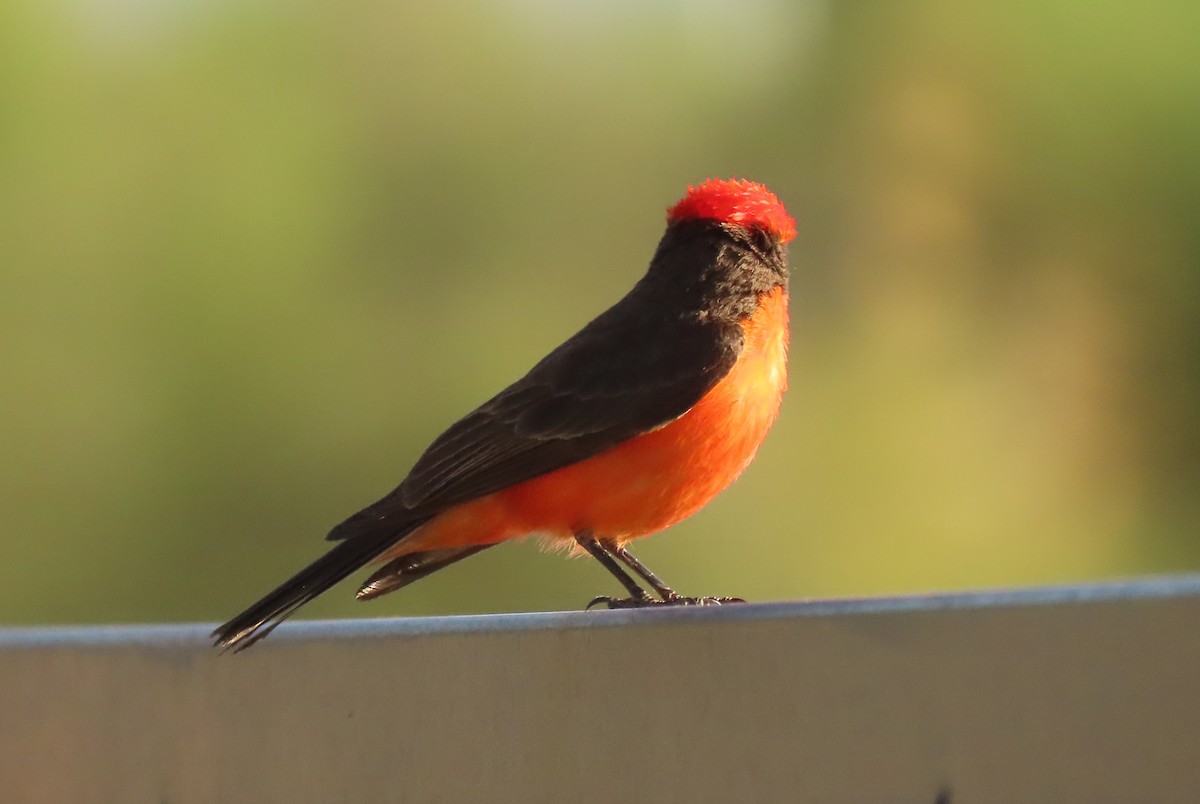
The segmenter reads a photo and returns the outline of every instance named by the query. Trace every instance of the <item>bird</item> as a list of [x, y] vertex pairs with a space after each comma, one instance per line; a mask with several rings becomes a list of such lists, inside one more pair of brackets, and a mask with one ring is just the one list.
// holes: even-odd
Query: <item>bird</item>
[[627, 549], [632, 540], [662, 531], [695, 513], [731, 484], [749, 465], [777, 417], [786, 387], [789, 334], [787, 245], [796, 235], [796, 223], [777, 196], [761, 183], [738, 178], [710, 179], [688, 188], [685, 196], [667, 209], [666, 228], [644, 275], [621, 299], [548, 354], [525, 375], [449, 427], [430, 444], [398, 487], [331, 529], [332, 549], [211, 633], [217, 647], [239, 651], [257, 642], [306, 603], [365, 566], [377, 567], [356, 592], [360, 601], [380, 597], [501, 542], [533, 535], [578, 554], [588, 553], [618, 580], [627, 595], [595, 597], [586, 607], [628, 608], [741, 602], [741, 598], [679, 595]]

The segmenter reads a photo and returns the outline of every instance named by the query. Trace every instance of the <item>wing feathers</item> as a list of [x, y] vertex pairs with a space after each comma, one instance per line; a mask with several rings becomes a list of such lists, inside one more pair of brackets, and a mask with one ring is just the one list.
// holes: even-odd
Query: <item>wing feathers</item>
[[737, 324], [689, 321], [660, 322], [657, 330], [630, 326], [623, 318], [620, 303], [540, 362], [523, 378], [450, 427], [426, 450], [403, 483], [387, 496], [338, 525], [327, 537], [335, 541], [381, 530], [395, 522], [432, 516], [444, 509], [591, 457], [622, 441], [665, 425], [687, 411], [731, 369], [741, 351], [743, 335]]

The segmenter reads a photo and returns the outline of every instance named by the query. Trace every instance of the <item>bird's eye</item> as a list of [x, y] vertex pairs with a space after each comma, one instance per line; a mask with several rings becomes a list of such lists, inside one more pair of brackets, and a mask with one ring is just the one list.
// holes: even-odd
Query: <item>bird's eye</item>
[[757, 226], [749, 228], [751, 245], [757, 250], [768, 253], [774, 251], [776, 245], [775, 240], [766, 230]]

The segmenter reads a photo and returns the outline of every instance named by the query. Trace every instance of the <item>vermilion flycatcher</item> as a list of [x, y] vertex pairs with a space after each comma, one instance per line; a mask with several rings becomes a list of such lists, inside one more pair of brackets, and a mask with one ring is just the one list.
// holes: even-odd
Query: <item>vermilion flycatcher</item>
[[[667, 211], [668, 226], [646, 274], [627, 295], [543, 359], [523, 377], [453, 425], [430, 445], [397, 489], [335, 527], [327, 537], [338, 545], [214, 632], [216, 645], [241, 649], [258, 640], [297, 609], [366, 564], [381, 564], [358, 591], [359, 600], [380, 596], [497, 543], [535, 533], [589, 552], [622, 583], [629, 597], [593, 599], [610, 607], [722, 603], [734, 598], [682, 597], [656, 577], [627, 550], [629, 540], [658, 532], [695, 513], [729, 485], [750, 463], [777, 415], [786, 384], [788, 329], [786, 244], [795, 236], [795, 223], [776, 196], [761, 184], [736, 179], [705, 181]], [[658, 597], [652, 597], [621, 565], [643, 579]]]

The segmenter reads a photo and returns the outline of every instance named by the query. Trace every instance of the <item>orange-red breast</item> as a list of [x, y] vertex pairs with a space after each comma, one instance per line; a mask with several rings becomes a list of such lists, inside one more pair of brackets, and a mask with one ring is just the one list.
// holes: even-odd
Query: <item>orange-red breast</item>
[[[368, 563], [381, 565], [357, 592], [360, 599], [378, 597], [498, 542], [533, 534], [569, 543], [590, 553], [624, 585], [628, 598], [595, 598], [611, 607], [728, 602], [735, 598], [681, 597], [628, 552], [628, 541], [662, 530], [696, 512], [732, 482], [749, 464], [775, 419], [785, 387], [788, 332], [786, 243], [795, 236], [795, 224], [779, 200], [765, 186], [745, 180], [711, 180], [690, 189], [667, 213], [668, 226], [645, 275], [626, 296], [553, 351], [516, 382], [450, 427], [431, 444], [396, 490], [336, 526], [327, 537], [338, 545], [213, 633], [218, 645], [243, 649], [259, 639], [304, 604]], [[624, 568], [639, 576], [658, 596], [651, 596]]]

